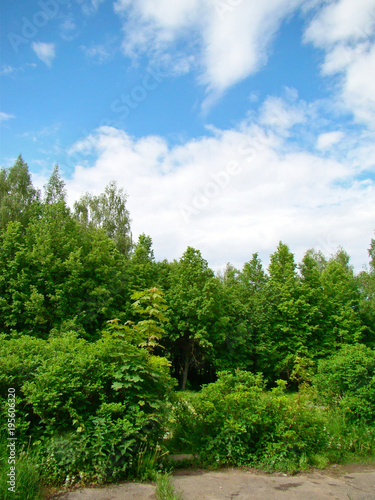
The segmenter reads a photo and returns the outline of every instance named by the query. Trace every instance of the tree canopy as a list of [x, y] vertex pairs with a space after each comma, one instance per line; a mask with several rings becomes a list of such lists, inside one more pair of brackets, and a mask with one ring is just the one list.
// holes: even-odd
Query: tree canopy
[[[142, 233], [133, 245], [126, 192], [111, 181], [100, 195], [83, 194], [72, 210], [68, 205], [65, 184], [56, 165], [41, 194], [33, 185], [28, 167], [20, 154], [12, 168], [0, 170], [0, 330], [10, 337], [25, 335], [46, 339], [72, 331], [84, 339], [95, 342], [108, 321], [116, 320], [123, 324], [137, 321], [137, 312], [132, 305], [134, 294], [155, 288], [165, 294], [165, 335], [159, 340], [154, 330], [156, 347], [171, 361], [173, 374], [183, 389], [214, 380], [218, 370], [239, 368], [263, 373], [267, 383], [282, 378], [291, 383], [301, 361], [313, 364], [337, 351], [342, 345], [362, 343], [370, 347], [375, 347], [375, 239], [371, 239], [369, 250], [369, 268], [356, 275], [351, 267], [349, 255], [340, 247], [335, 255], [327, 256], [312, 249], [307, 250], [299, 265], [287, 244], [281, 242], [270, 257], [269, 268], [265, 270], [257, 252], [239, 270], [228, 264], [224, 272], [215, 274], [199, 250], [189, 246], [180, 258], [171, 262], [155, 260], [151, 236]], [[151, 318], [144, 318], [146, 328], [152, 328]]]

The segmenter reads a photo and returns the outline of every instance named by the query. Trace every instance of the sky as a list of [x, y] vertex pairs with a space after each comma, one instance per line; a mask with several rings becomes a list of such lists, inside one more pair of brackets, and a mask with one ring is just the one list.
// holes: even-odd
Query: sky
[[100, 194], [112, 179], [127, 192], [133, 239], [142, 233], [151, 236], [156, 259], [179, 259], [189, 245], [200, 250], [212, 269], [222, 269], [227, 262], [239, 268], [257, 252], [266, 266], [280, 241], [288, 245], [298, 263], [310, 247], [330, 257], [340, 246], [347, 251], [357, 272], [369, 263], [368, 250], [375, 228], [375, 0], [114, 0], [3, 0], [1, 4], [0, 123], [0, 167], [9, 168], [20, 153], [28, 164], [34, 185], [42, 188], [57, 163], [65, 181], [70, 206], [85, 192]]

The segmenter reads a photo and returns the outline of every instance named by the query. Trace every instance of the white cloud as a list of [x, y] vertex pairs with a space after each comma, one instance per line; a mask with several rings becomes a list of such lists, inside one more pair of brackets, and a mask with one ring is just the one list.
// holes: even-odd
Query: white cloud
[[11, 66], [9, 65], [5, 66], [4, 65], [2, 70], [0, 70], [0, 75], [11, 75], [13, 76], [19, 72], [24, 72], [27, 68], [31, 68], [34, 69], [37, 65], [34, 63], [26, 63], [21, 66]]
[[306, 121], [306, 111], [303, 104], [294, 102], [292, 101], [296, 101], [297, 96], [291, 89], [287, 89], [289, 94], [288, 100], [293, 102], [288, 104], [286, 100], [278, 97], [268, 97], [261, 107], [260, 123], [286, 132], [295, 125]]
[[[239, 266], [251, 258], [252, 253], [258, 251], [265, 262], [275, 249], [279, 240], [284, 240], [300, 260], [308, 248], [314, 247], [330, 254], [341, 244], [348, 251], [358, 269], [367, 262], [367, 249], [374, 230], [375, 196], [375, 183], [369, 179], [356, 182], [355, 175], [358, 171], [357, 160], [364, 154], [371, 154], [374, 162], [375, 150], [360, 151], [357, 157], [343, 162], [295, 149], [287, 144], [277, 131], [272, 132], [255, 123], [244, 122], [237, 129], [227, 130], [211, 129], [212, 134], [170, 148], [162, 137], [152, 136], [134, 139], [123, 131], [110, 127], [103, 127], [74, 145], [69, 153], [76, 155], [76, 164], [72, 178], [67, 183], [71, 203], [87, 190], [98, 194], [111, 179], [115, 179], [129, 194], [128, 206], [133, 221], [132, 226], [134, 238], [143, 231], [152, 237], [157, 258], [179, 258], [188, 245], [199, 248], [212, 266], [217, 268], [229, 261]], [[90, 167], [85, 167], [88, 153], [95, 156]]]
[[3, 66], [3, 68], [0, 72], [0, 75], [5, 75], [13, 73], [15, 70], [16, 72], [16, 68], [13, 67], [9, 65], [7, 66]]
[[33, 42], [32, 47], [38, 58], [48, 66], [51, 66], [52, 62], [55, 57], [55, 44], [51, 43], [37, 42]]
[[331, 132], [323, 133], [318, 136], [316, 147], [320, 150], [324, 150], [334, 145], [342, 140], [345, 134], [343, 132], [339, 131], [333, 131]]
[[12, 118], [15, 118], [14, 115], [3, 112], [0, 112], [0, 123], [1, 123], [8, 120]]
[[78, 36], [77, 27], [76, 23], [72, 14], [68, 15], [67, 15], [60, 25], [60, 35], [64, 40], [71, 41]]
[[106, 0], [77, 0], [77, 1], [81, 6], [82, 10], [84, 14], [89, 16], [90, 15], [96, 14], [100, 6]]
[[80, 46], [80, 48], [88, 58], [92, 60], [98, 64], [101, 64], [111, 58], [111, 54], [108, 50], [105, 45], [101, 44], [97, 44], [97, 45], [89, 47], [83, 46], [85, 45]]
[[324, 6], [319, 10], [305, 32], [304, 39], [325, 51], [325, 57], [322, 67], [322, 74], [326, 76], [338, 76], [338, 105], [352, 112], [358, 121], [363, 122], [375, 128], [375, 91], [372, 83], [375, 77], [375, 0], [359, 0], [355, 2], [351, 0], [339, 0]]
[[325, 48], [328, 45], [332, 45], [339, 43], [356, 42], [366, 40], [372, 35], [375, 25], [375, 4], [374, 0], [343, 0], [329, 3], [323, 8], [317, 14], [310, 24], [305, 34], [306, 39], [312, 42], [317, 46]]
[[[223, 0], [186, 0], [182, 2], [171, 0], [161, 0], [157, 2], [146, 0], [135, 2], [128, 0], [116, 0], [115, 10], [123, 19], [124, 42], [123, 47], [125, 54], [133, 56], [146, 51], [155, 59], [163, 58], [166, 51], [170, 54], [177, 40], [184, 40], [186, 56], [194, 55], [201, 70], [200, 80], [212, 94], [210, 98], [217, 97], [229, 87], [253, 73], [265, 64], [270, 46], [282, 22], [301, 4], [301, 0], [265, 0], [261, 2], [254, 0], [243, 1]], [[187, 33], [190, 35], [188, 44]]]

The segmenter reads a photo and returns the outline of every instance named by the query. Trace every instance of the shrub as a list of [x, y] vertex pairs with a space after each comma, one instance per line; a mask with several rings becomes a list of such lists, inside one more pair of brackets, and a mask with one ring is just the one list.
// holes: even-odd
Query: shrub
[[[155, 356], [124, 338], [119, 339], [108, 336], [91, 344], [71, 332], [59, 337], [43, 340], [26, 337], [3, 341], [0, 352], [0, 387], [2, 395], [6, 395], [8, 387], [14, 387], [16, 394], [16, 424], [19, 442], [25, 442], [31, 437], [33, 446], [39, 450], [39, 459], [47, 481], [61, 482], [68, 477], [68, 482], [75, 478], [102, 481], [130, 475], [134, 470], [137, 451], [147, 441], [150, 448], [157, 445], [164, 433], [164, 420], [166, 400], [173, 386], [173, 382], [169, 374], [169, 365], [166, 359]], [[6, 399], [0, 398], [2, 413], [6, 413]]]
[[261, 465], [265, 467], [280, 469], [294, 469], [308, 465], [310, 458], [325, 447], [324, 419], [318, 409], [314, 408], [303, 394], [289, 395], [285, 393], [285, 383], [280, 382], [275, 389], [267, 393], [262, 376], [237, 370], [235, 373], [221, 372], [216, 383], [205, 385], [200, 394], [187, 397], [182, 393], [174, 409], [174, 444], [183, 448], [187, 443], [191, 452], [200, 454], [202, 461], [208, 464]]
[[318, 392], [318, 397], [323, 404], [333, 409], [337, 409], [343, 412], [348, 422], [357, 422], [361, 421], [369, 423], [375, 423], [375, 350], [361, 344], [356, 345], [343, 345], [339, 351], [327, 359], [320, 361], [318, 365], [318, 371], [314, 381], [314, 384]]

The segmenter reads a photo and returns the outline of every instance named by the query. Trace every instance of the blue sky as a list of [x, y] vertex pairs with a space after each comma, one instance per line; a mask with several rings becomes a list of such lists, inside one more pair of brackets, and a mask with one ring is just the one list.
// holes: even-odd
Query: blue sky
[[70, 204], [86, 191], [98, 193], [114, 178], [127, 193], [134, 237], [143, 232], [152, 236], [156, 258], [178, 258], [189, 244], [200, 249], [212, 267], [219, 268], [229, 261], [239, 267], [257, 251], [266, 263], [280, 240], [288, 244], [299, 260], [309, 247], [331, 254], [340, 246], [345, 247], [358, 271], [368, 262], [367, 250], [375, 229], [375, 84], [375, 0], [263, 0], [74, 0], [2, 1], [1, 11], [0, 120], [1, 143], [0, 166], [9, 167], [21, 152], [38, 186], [42, 187], [57, 162], [66, 182]]

